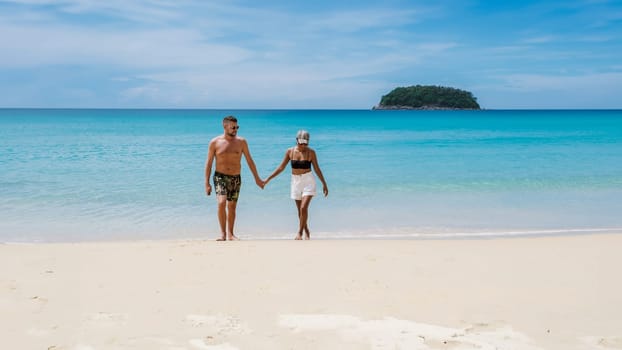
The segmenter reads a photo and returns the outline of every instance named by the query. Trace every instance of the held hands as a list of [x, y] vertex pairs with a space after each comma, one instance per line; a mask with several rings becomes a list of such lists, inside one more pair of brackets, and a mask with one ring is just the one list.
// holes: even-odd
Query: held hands
[[267, 182], [260, 179], [261, 178], [256, 178], [255, 180], [257, 185], [262, 189], [264, 189], [264, 187], [267, 183]]
[[262, 189], [269, 183], [270, 179], [268, 178], [264, 180], [261, 180], [262, 186], [261, 185]]

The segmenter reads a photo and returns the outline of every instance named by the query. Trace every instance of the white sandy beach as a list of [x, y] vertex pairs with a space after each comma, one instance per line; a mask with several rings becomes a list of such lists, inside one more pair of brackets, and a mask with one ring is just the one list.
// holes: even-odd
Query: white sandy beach
[[211, 241], [171, 241], [53, 244], [0, 244], [0, 342], [3, 349], [93, 350], [106, 349], [492, 349], [622, 349], [622, 281], [620, 277], [622, 234], [479, 240], [348, 240], [215, 242]]

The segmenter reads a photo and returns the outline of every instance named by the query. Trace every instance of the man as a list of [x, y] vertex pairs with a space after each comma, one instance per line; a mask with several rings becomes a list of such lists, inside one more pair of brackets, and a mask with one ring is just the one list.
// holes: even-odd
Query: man
[[209, 180], [214, 159], [216, 159], [216, 168], [214, 174], [213, 180], [218, 203], [218, 218], [221, 230], [221, 237], [217, 240], [221, 241], [228, 240], [238, 240], [234, 233], [234, 228], [237, 202], [241, 185], [241, 157], [244, 156], [251, 171], [255, 179], [256, 184], [263, 189], [264, 184], [259, 176], [254, 162], [250, 154], [247, 142], [244, 138], [237, 136], [237, 131], [239, 127], [237, 120], [234, 116], [228, 116], [223, 119], [224, 134], [216, 137], [211, 140], [209, 144], [208, 152], [205, 170], [205, 180], [206, 194], [209, 196], [212, 190]]

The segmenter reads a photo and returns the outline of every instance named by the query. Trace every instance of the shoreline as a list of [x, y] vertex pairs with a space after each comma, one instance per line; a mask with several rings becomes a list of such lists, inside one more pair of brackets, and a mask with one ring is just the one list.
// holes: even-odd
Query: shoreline
[[[610, 228], [583, 228], [514, 230], [500, 231], [491, 230], [446, 232], [441, 231], [429, 232], [402, 229], [397, 231], [381, 232], [377, 229], [366, 232], [356, 232], [346, 233], [340, 231], [337, 236], [334, 232], [314, 232], [311, 236], [311, 240], [328, 241], [378, 241], [387, 240], [391, 241], [400, 240], [408, 241], [449, 240], [486, 240], [532, 238], [563, 237], [622, 234], [622, 228], [614, 227]], [[71, 244], [94, 243], [103, 243], [160, 242], [209, 241], [215, 240], [220, 236], [210, 233], [203, 235], [176, 235], [157, 237], [152, 237], [137, 235], [125, 237], [114, 236], [106, 239], [94, 237], [80, 240], [72, 238], [49, 240], [0, 241], [0, 245], [7, 244]], [[237, 234], [241, 241], [288, 241], [294, 238], [293, 234], [270, 236], [262, 234]]]
[[621, 349], [622, 284], [617, 277], [621, 263], [622, 234], [595, 234], [587, 235], [493, 239], [443, 240], [312, 240], [304, 243], [286, 240], [245, 240], [233, 243], [200, 240], [61, 243], [45, 244], [0, 244], [0, 322], [6, 326], [5, 346], [10, 348], [85, 349], [297, 349], [341, 348], [346, 349], [438, 349], [478, 347], [482, 349]]

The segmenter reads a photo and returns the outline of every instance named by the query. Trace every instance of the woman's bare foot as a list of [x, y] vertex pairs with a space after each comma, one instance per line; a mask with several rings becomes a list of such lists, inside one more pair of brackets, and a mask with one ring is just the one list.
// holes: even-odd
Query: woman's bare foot
[[295, 237], [295, 240], [302, 240], [302, 236], [303, 235], [299, 234]]
[[228, 236], [228, 240], [231, 241], [238, 241], [239, 239], [238, 237], [233, 234], [232, 234]]

